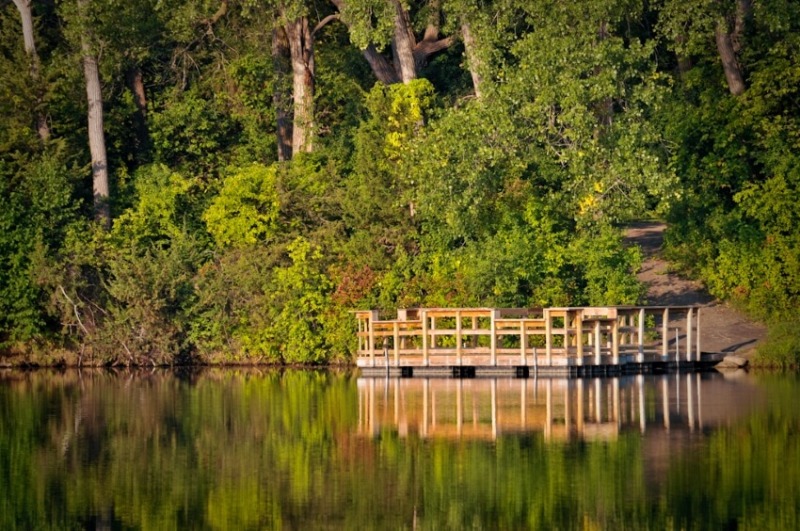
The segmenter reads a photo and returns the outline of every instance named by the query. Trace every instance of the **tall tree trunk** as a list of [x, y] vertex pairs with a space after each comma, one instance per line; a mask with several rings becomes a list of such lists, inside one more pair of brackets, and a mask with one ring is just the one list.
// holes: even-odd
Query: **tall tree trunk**
[[731, 34], [731, 38], [734, 51], [737, 54], [741, 52], [743, 45], [744, 34], [750, 21], [752, 14], [752, 5], [751, 0], [737, 0], [736, 5], [734, 24], [733, 30]]
[[[40, 74], [40, 63], [35, 45], [33, 21], [31, 6], [31, 0], [13, 0], [20, 14], [23, 33], [24, 48], [29, 60], [29, 72], [35, 88], [37, 92], [36, 101], [37, 107], [41, 106], [43, 98], [41, 93]], [[48, 140], [50, 135], [50, 131], [45, 113], [37, 109], [36, 124], [36, 131], [42, 141]]]
[[734, 96], [738, 96], [744, 93], [745, 87], [742, 71], [736, 57], [732, 40], [731, 35], [728, 31], [727, 22], [721, 19], [717, 25], [715, 33], [715, 40], [726, 78], [729, 90]]
[[147, 101], [142, 72], [140, 68], [136, 65], [129, 67], [126, 71], [126, 80], [128, 87], [132, 94], [137, 110], [134, 120], [135, 124], [137, 140], [137, 154], [139, 159], [143, 161], [149, 149], [149, 133], [147, 125]]
[[[88, 129], [89, 143], [92, 162], [93, 191], [95, 216], [106, 228], [110, 228], [111, 219], [109, 201], [109, 183], [106, 151], [103, 127], [103, 114], [101, 89], [97, 59], [93, 53], [89, 41], [89, 37], [84, 30], [81, 35], [81, 44], [82, 58], [86, 87], [88, 110]], [[78, 6], [84, 21], [87, 7], [87, 0], [79, 0]]]
[[476, 43], [469, 24], [465, 22], [462, 24], [461, 29], [467, 60], [467, 65], [470, 72], [476, 97], [480, 100], [482, 93], [482, 87], [483, 81], [481, 73], [484, 66], [478, 56], [476, 48]]
[[290, 90], [288, 86], [289, 72], [291, 67], [289, 45], [284, 27], [279, 26], [272, 30], [272, 57], [276, 79], [273, 89], [273, 104], [276, 115], [277, 150], [278, 161], [287, 161], [291, 159], [292, 153], [292, 126], [290, 114], [291, 100]]
[[[677, 71], [679, 76], [683, 79], [693, 66], [693, 62], [689, 56], [682, 53], [677, 53]], [[676, 43], [680, 45], [684, 44], [686, 41], [686, 36], [682, 34], [676, 37]]]
[[306, 17], [302, 17], [286, 24], [286, 34], [288, 39], [292, 65], [293, 85], [293, 107], [294, 111], [292, 143], [293, 155], [302, 152], [311, 152], [313, 147], [314, 109], [315, 71], [313, 41], [313, 36]]
[[395, 67], [403, 83], [408, 83], [417, 77], [416, 64], [414, 56], [415, 39], [411, 30], [408, 13], [402, 5], [399, 0], [392, 0], [395, 7], [394, 30], [394, 34], [392, 42], [392, 49], [395, 62]]
[[401, 79], [392, 65], [383, 55], [379, 53], [374, 45], [370, 44], [362, 53], [369, 64], [376, 78], [384, 84], [400, 83]]

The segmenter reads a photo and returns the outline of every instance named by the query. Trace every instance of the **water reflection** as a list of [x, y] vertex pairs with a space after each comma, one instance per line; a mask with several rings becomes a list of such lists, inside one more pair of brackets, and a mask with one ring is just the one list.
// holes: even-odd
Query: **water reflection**
[[736, 528], [798, 529], [800, 501], [800, 383], [795, 376], [749, 376], [732, 380], [714, 373], [579, 380], [360, 380], [347, 373], [296, 371], [212, 370], [177, 375], [171, 372], [0, 372], [0, 529], [310, 529], [395, 529], [492, 528], [501, 529]]
[[[637, 430], [644, 434], [649, 430], [701, 430], [711, 428], [745, 414], [761, 394], [753, 387], [741, 389], [722, 378], [700, 373], [676, 373], [646, 377], [642, 375], [607, 378], [575, 379], [390, 379], [362, 378], [358, 380], [359, 403], [358, 434], [376, 436], [389, 429], [404, 437], [414, 434], [424, 438], [449, 438], [496, 439], [501, 435], [542, 433], [546, 441], [597, 440], [616, 440], [623, 431]], [[713, 400], [704, 402], [704, 394], [712, 394]]]

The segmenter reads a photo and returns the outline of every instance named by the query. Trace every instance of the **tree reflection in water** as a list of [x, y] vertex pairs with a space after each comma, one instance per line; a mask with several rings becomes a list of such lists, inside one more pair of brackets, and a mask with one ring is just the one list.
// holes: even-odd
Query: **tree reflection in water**
[[3, 529], [53, 527], [164, 528], [418, 528], [467, 527], [516, 528], [721, 527], [796, 528], [800, 491], [800, 446], [796, 442], [800, 425], [798, 377], [770, 375], [727, 379], [717, 373], [587, 379], [471, 380], [404, 380], [358, 379], [348, 374], [306, 371], [211, 370], [178, 375], [171, 372], [0, 372], [0, 525]]

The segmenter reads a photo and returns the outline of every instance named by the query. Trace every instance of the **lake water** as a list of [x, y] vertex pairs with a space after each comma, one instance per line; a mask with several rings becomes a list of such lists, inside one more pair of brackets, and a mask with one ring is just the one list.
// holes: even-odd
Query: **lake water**
[[370, 529], [523, 529], [750, 529], [800, 529], [800, 379], [795, 375], [676, 374], [595, 379], [363, 379], [335, 372], [232, 370], [209, 370], [197, 372], [0, 371], [0, 529]]

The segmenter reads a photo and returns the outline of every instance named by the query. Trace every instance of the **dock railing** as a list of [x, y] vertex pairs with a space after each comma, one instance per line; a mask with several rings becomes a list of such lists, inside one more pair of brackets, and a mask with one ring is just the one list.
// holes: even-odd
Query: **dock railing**
[[410, 308], [398, 310], [396, 319], [381, 319], [378, 310], [355, 311], [358, 324], [358, 365], [362, 367], [500, 366], [547, 367], [559, 366], [612, 365], [660, 361], [689, 362], [700, 360], [700, 308], [695, 306], [608, 306], [598, 307], [500, 308]]

